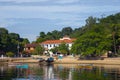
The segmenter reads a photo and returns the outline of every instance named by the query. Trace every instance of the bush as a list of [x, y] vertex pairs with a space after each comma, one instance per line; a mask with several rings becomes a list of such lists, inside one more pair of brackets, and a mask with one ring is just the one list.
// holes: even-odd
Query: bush
[[9, 57], [13, 57], [14, 55], [14, 53], [12, 52], [8, 52], [5, 54]]

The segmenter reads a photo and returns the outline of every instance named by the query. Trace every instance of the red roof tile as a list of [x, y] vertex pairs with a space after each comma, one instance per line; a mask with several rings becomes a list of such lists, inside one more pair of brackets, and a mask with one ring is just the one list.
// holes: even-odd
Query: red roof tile
[[69, 39], [66, 39], [62, 40], [48, 40], [41, 43], [42, 44], [59, 44], [63, 42], [68, 43], [74, 43], [72, 42], [76, 40], [77, 39], [73, 39], [67, 40]]
[[35, 47], [39, 44], [26, 44], [25, 47]]

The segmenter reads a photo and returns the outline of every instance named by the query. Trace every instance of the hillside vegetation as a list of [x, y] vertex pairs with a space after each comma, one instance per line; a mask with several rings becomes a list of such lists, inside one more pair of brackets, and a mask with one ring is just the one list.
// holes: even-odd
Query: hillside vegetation
[[[78, 38], [72, 48], [72, 52], [79, 54], [86, 55], [90, 54], [95, 55], [101, 55], [109, 51], [112, 51], [114, 55], [116, 55], [120, 53], [120, 13], [117, 14], [108, 16], [108, 17], [100, 19], [95, 19], [97, 18], [90, 17], [86, 20], [86, 24], [85, 26], [81, 28], [79, 35], [79, 36], [76, 37]], [[75, 33], [73, 34], [75, 35], [77, 33], [79, 33], [77, 32]]]
[[[68, 51], [71, 53], [83, 55], [91, 55], [98, 56], [103, 54], [109, 51], [110, 51], [115, 55], [116, 55], [120, 54], [120, 13], [116, 13], [118, 14], [111, 15], [100, 19], [91, 16], [86, 19], [86, 24], [83, 26], [79, 28], [73, 29], [70, 27], [66, 27], [61, 30], [62, 31], [55, 30], [51, 32], [46, 33], [44, 32], [40, 32], [39, 36], [36, 41], [33, 42], [37, 43], [40, 43], [46, 40], [53, 40], [61, 38], [66, 35], [72, 37], [70, 38], [75, 38], [77, 39], [74, 43], [72, 47], [71, 51]], [[18, 43], [21, 47], [19, 48], [20, 52], [22, 52], [25, 44], [30, 42], [27, 40], [29, 39], [20, 38], [19, 34], [15, 33], [9, 33], [7, 29], [3, 28], [0, 28], [0, 54], [5, 54], [3, 53], [9, 52], [18, 53]]]
[[64, 28], [60, 31], [55, 30], [51, 32], [48, 32], [46, 35], [44, 32], [40, 32], [39, 38], [35, 41], [38, 42], [40, 42], [51, 39], [58, 39], [66, 35], [67, 35], [73, 38], [77, 38], [77, 39], [74, 44], [71, 51], [72, 53], [84, 55], [101, 55], [109, 51], [112, 51], [115, 55], [120, 53], [120, 13], [116, 13], [118, 14], [108, 16], [104, 18], [99, 19], [91, 16], [86, 19], [86, 23], [85, 26], [83, 26], [79, 28], [74, 29], [74, 30], [70, 27], [66, 27]]

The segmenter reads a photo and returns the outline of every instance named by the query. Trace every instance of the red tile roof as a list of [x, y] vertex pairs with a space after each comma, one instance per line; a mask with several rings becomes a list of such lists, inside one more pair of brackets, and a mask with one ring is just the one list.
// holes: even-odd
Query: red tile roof
[[33, 44], [26, 44], [25, 47], [35, 47], [39, 44], [35, 44], [31, 43]]
[[73, 41], [77, 40], [75, 39], [69, 39], [71, 40], [67, 39], [63, 39], [65, 40], [48, 40], [41, 43], [42, 44], [59, 44], [63, 42], [66, 43], [73, 43]]

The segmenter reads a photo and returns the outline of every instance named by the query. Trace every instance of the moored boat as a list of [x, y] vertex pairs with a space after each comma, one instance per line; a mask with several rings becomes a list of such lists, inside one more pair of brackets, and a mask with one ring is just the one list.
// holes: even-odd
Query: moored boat
[[27, 69], [28, 68], [28, 64], [18, 64], [17, 66], [16, 64], [16, 68], [22, 68]]
[[46, 59], [48, 60], [41, 60], [40, 58], [39, 63], [40, 64], [50, 64], [54, 62], [54, 58], [53, 57], [49, 57], [49, 58]]
[[54, 58], [53, 57], [49, 57], [46, 61], [46, 62], [50, 63], [54, 62]]

